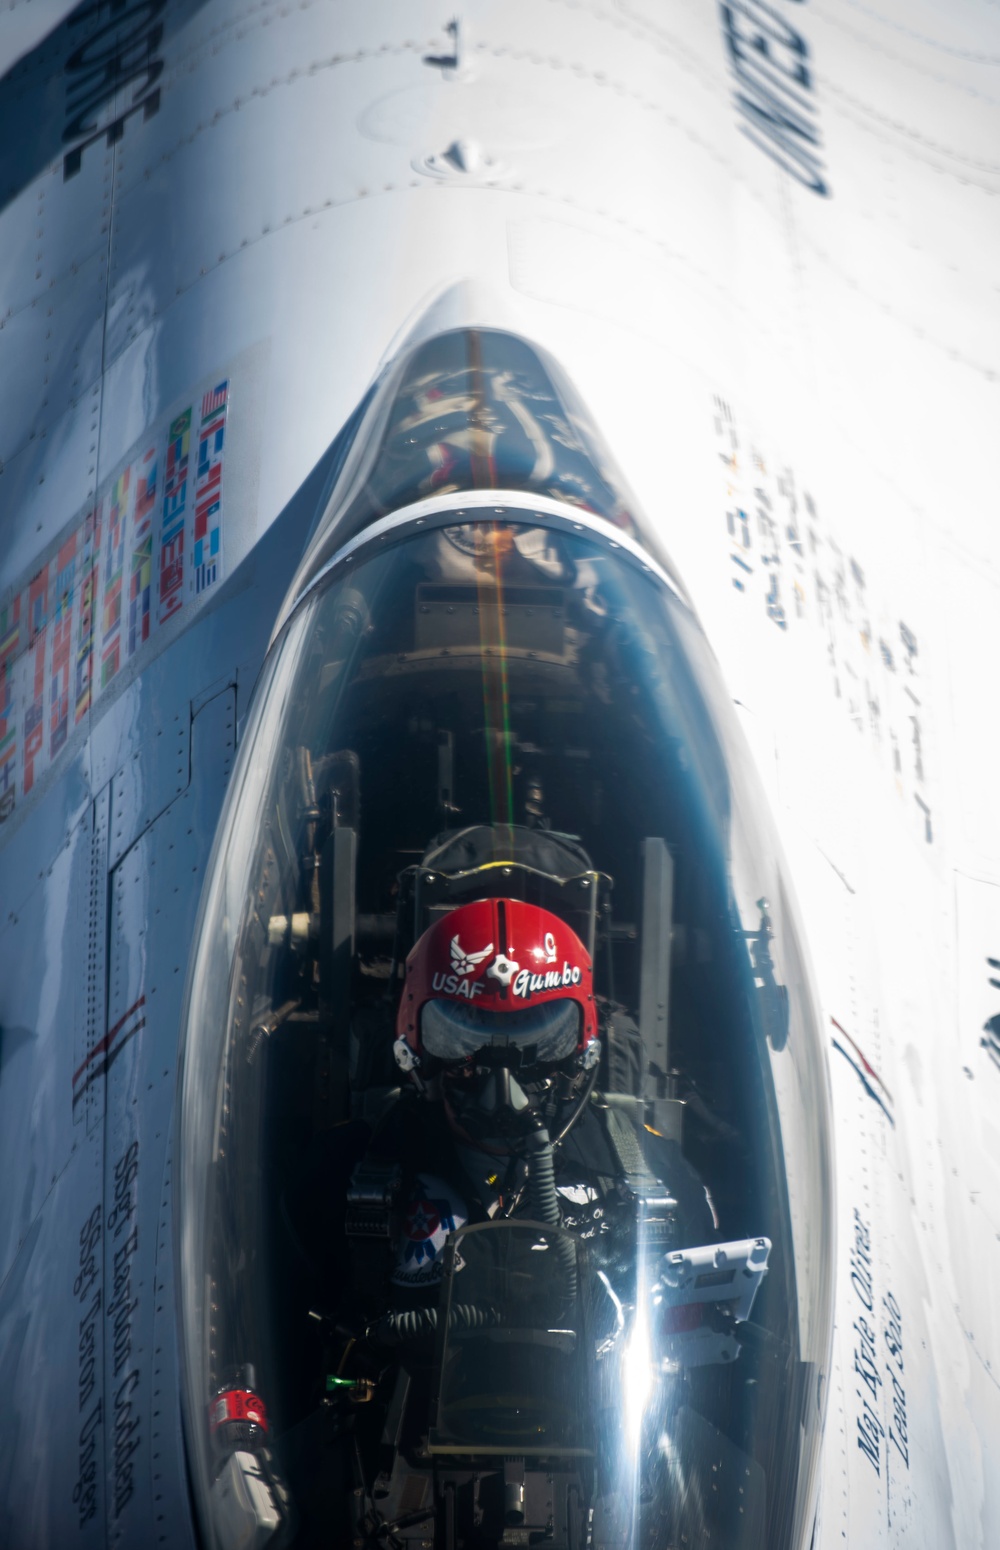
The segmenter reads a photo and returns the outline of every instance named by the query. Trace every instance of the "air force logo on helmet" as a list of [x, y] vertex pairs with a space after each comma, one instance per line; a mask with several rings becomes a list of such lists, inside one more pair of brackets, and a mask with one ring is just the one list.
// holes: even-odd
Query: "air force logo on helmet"
[[417, 942], [407, 958], [406, 982], [397, 1017], [397, 1059], [404, 1070], [413, 1071], [425, 1056], [457, 1065], [491, 1044], [519, 1048], [532, 1059], [553, 1064], [574, 1056], [583, 1061], [597, 1031], [590, 956], [581, 940], [567, 923], [548, 910], [513, 898], [482, 899], [459, 907], [434, 922]]

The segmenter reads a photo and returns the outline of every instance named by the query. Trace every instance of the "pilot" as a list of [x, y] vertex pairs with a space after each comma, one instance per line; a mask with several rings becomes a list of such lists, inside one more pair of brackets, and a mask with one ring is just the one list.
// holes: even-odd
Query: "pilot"
[[[715, 1228], [705, 1189], [677, 1145], [643, 1126], [639, 1102], [595, 1093], [601, 1046], [590, 956], [576, 932], [556, 914], [518, 899], [487, 897], [445, 912], [422, 934], [409, 954], [396, 1022], [395, 1059], [409, 1080], [403, 1096], [386, 1117], [353, 1174], [348, 1197], [347, 1233], [355, 1238], [356, 1286], [375, 1295], [380, 1279], [383, 1331], [430, 1332], [416, 1313], [435, 1304], [448, 1236], [469, 1221], [521, 1216], [564, 1228], [590, 1242], [593, 1264], [618, 1282], [624, 1299], [644, 1211], [661, 1252], [685, 1242], [709, 1243]], [[374, 1265], [372, 1255], [377, 1240], [389, 1243], [390, 1264]]]

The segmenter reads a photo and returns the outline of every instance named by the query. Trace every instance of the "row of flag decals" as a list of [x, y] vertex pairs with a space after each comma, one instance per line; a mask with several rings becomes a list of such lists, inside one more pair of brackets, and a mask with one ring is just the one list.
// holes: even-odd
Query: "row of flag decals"
[[231, 383], [224, 379], [142, 442], [44, 564], [0, 599], [0, 825], [62, 751], [72, 731], [126, 665], [170, 617], [218, 584], [223, 574], [223, 463]]

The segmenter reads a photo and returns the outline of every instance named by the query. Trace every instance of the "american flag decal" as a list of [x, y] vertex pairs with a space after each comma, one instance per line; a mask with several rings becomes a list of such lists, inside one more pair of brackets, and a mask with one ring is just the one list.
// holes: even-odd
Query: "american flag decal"
[[203, 422], [225, 407], [227, 401], [228, 387], [228, 380], [224, 380], [211, 391], [204, 395], [202, 403], [202, 418]]

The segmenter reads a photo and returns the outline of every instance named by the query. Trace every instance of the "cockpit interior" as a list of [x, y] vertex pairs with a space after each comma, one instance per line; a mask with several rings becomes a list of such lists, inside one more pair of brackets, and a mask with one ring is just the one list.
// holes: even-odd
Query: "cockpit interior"
[[194, 1477], [210, 1544], [496, 1547], [798, 1547], [819, 1411], [816, 1388], [825, 1270], [802, 1253], [799, 1213], [823, 1211], [821, 1194], [793, 1164], [803, 1119], [774, 1076], [775, 1060], [809, 1060], [811, 1008], [776, 863], [718, 720], [710, 657], [685, 602], [604, 523], [555, 519], [523, 503], [404, 521], [330, 565], [291, 615], [263, 673], [203, 911], [191, 997], [184, 1087], [187, 1410]]

